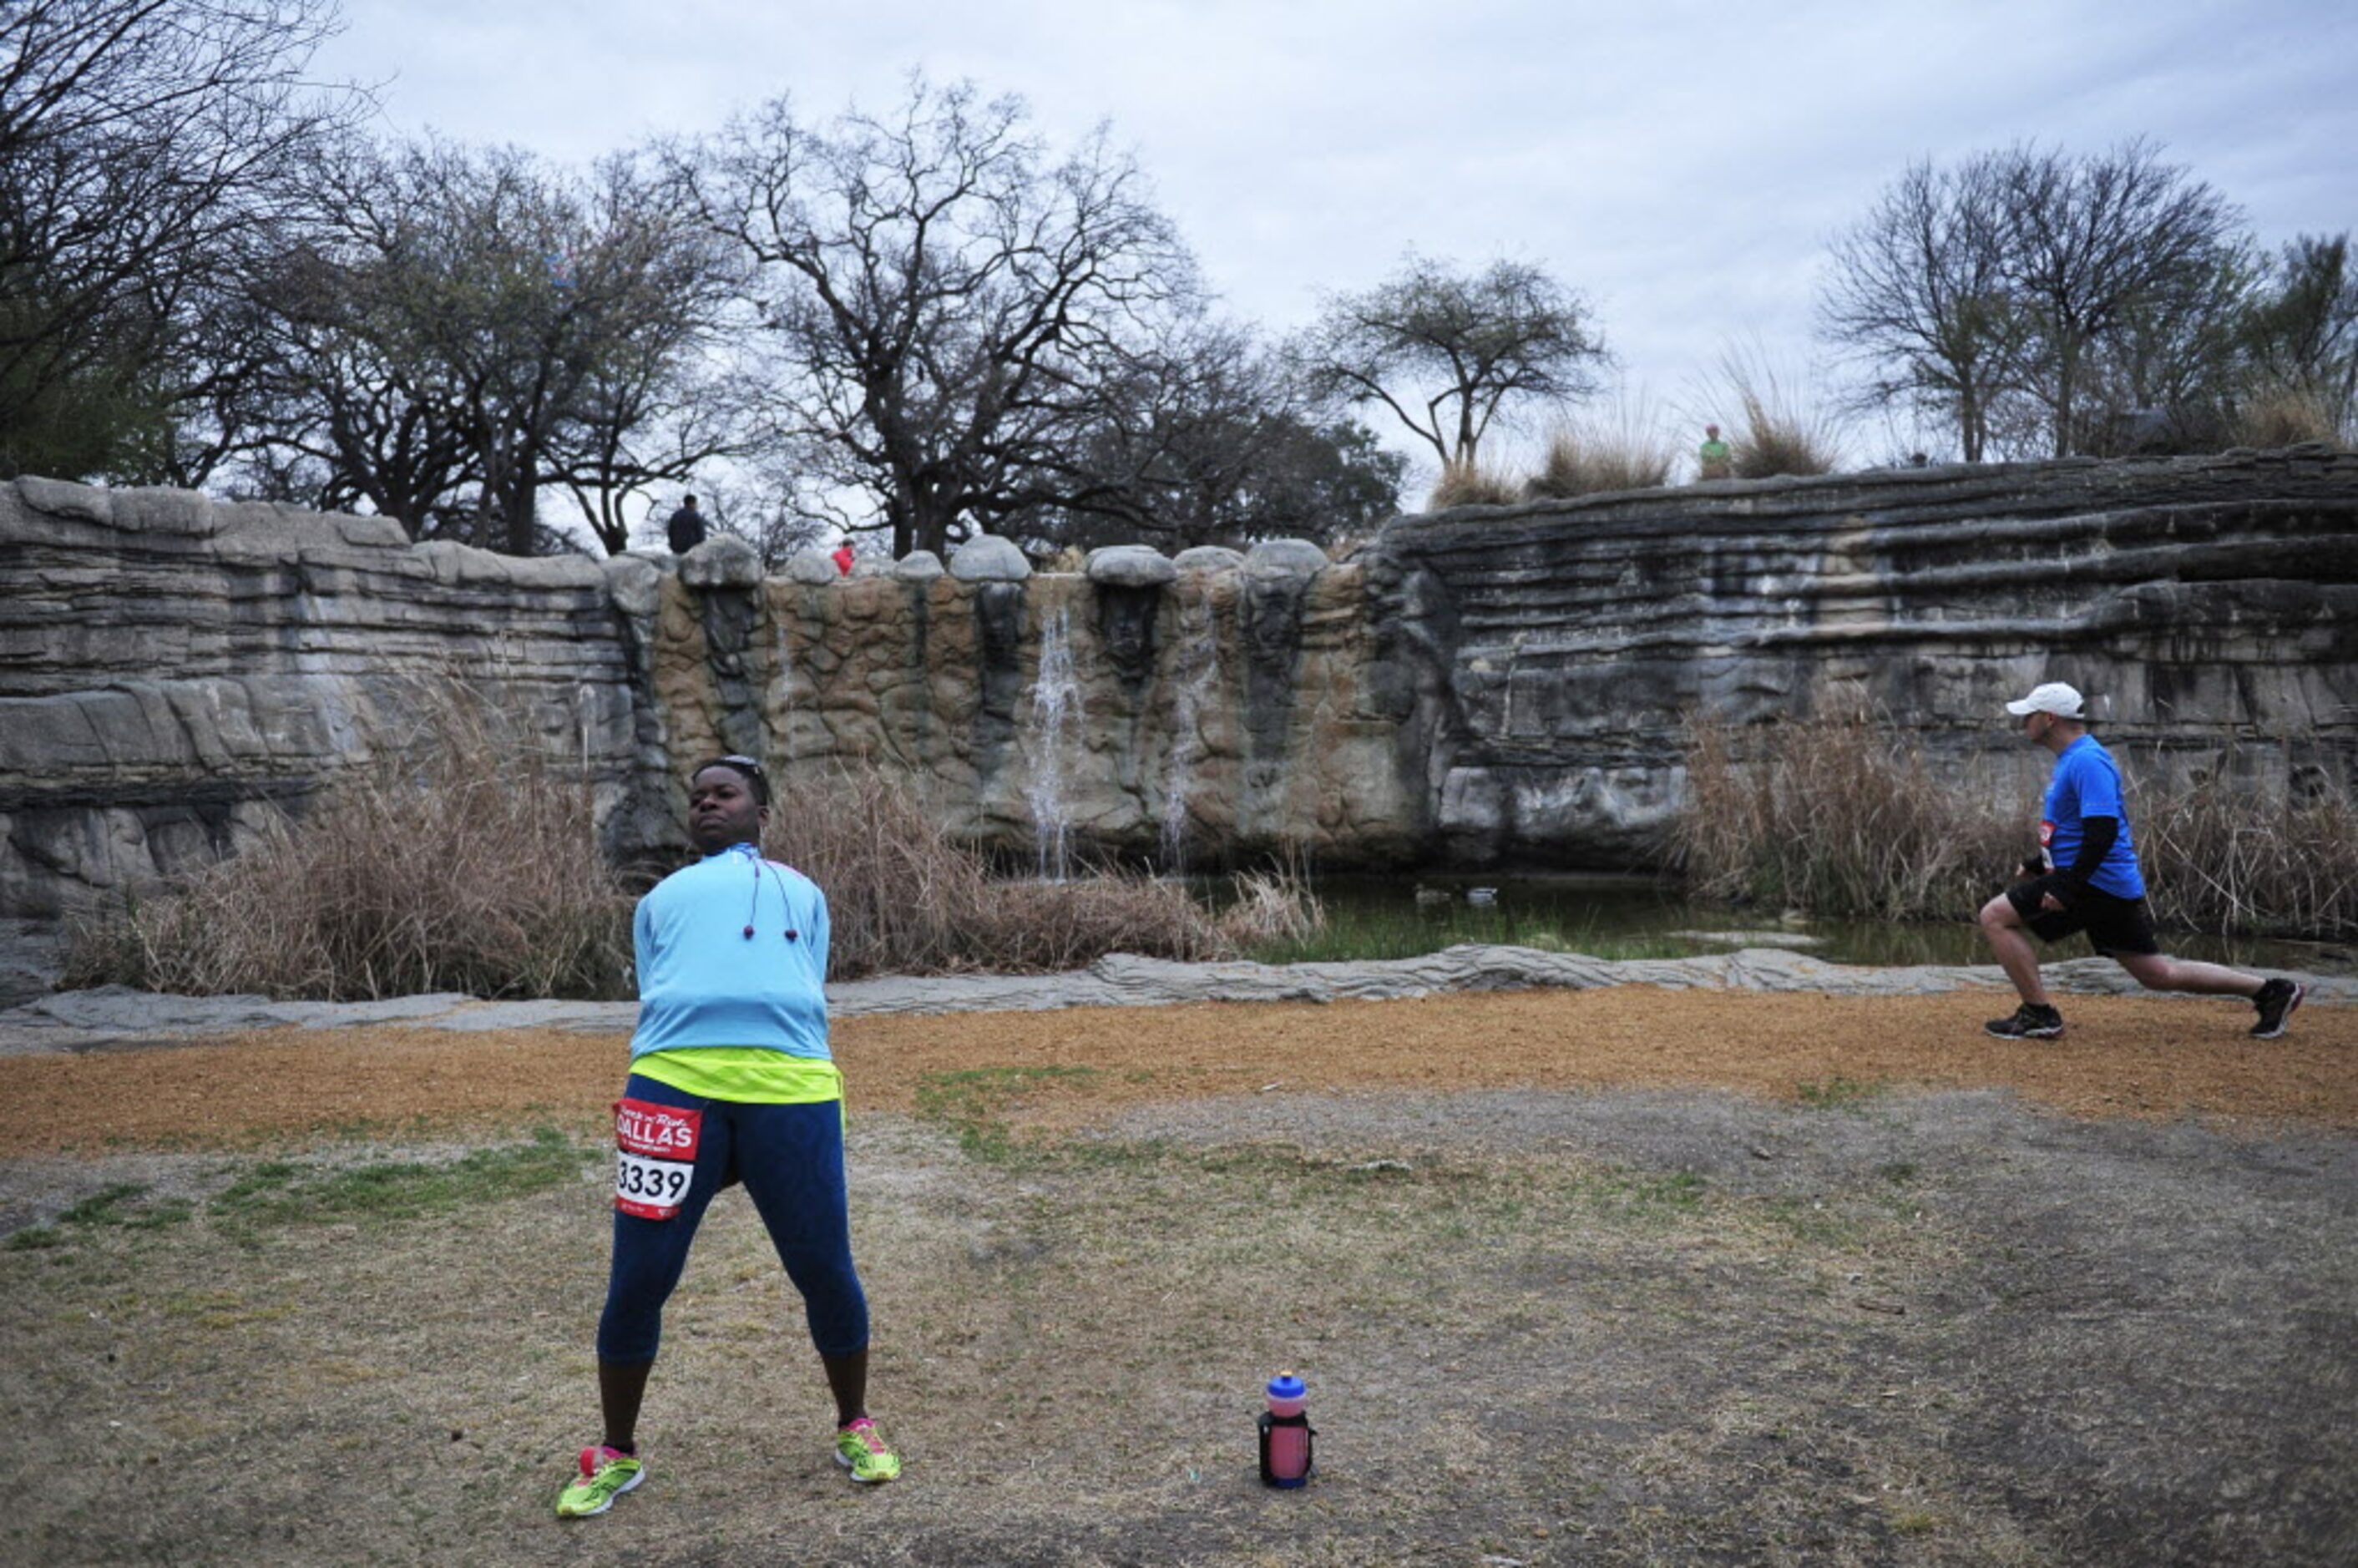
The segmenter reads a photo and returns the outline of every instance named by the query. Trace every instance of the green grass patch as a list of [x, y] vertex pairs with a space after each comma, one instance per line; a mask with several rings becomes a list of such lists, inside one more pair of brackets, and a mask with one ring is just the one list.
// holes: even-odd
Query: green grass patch
[[186, 1200], [173, 1197], [149, 1197], [149, 1188], [142, 1184], [114, 1184], [60, 1212], [53, 1224], [22, 1229], [7, 1238], [6, 1249], [21, 1252], [64, 1246], [77, 1230], [88, 1231], [96, 1229], [156, 1230], [184, 1223], [193, 1215], [193, 1206]]
[[475, 1151], [449, 1162], [389, 1162], [312, 1173], [289, 1162], [266, 1162], [244, 1171], [210, 1204], [213, 1219], [233, 1227], [278, 1226], [357, 1220], [401, 1220], [449, 1212], [469, 1206], [544, 1191], [571, 1179], [602, 1152], [573, 1142], [554, 1128], [535, 1129], [529, 1142]]
[[149, 1189], [139, 1184], [120, 1184], [110, 1186], [60, 1213], [59, 1224], [90, 1227], [116, 1227], [132, 1229], [157, 1229], [186, 1221], [193, 1210], [185, 1199], [165, 1197], [146, 1201]]
[[1004, 1162], [1017, 1152], [1017, 1143], [1004, 1119], [1005, 1112], [1021, 1105], [1023, 1096], [1048, 1083], [1086, 1081], [1098, 1070], [1087, 1067], [980, 1067], [925, 1076], [914, 1095], [916, 1115], [946, 1126], [956, 1132], [962, 1152], [974, 1158], [997, 1162]]
[[1708, 1178], [1690, 1169], [1653, 1173], [1615, 1170], [1601, 1173], [1581, 1184], [1578, 1190], [1592, 1209], [1606, 1214], [1643, 1220], [1680, 1217], [1700, 1213], [1709, 1195]]
[[1801, 1084], [1796, 1088], [1796, 1098], [1802, 1105], [1820, 1109], [1855, 1109], [1881, 1095], [1886, 1087], [1880, 1083], [1855, 1080], [1838, 1076], [1826, 1080]]
[[1887, 1204], [1872, 1204], [1863, 1206], [1821, 1198], [1778, 1197], [1762, 1201], [1755, 1211], [1775, 1233], [1806, 1248], [1847, 1252], [1866, 1247], [1872, 1237], [1896, 1221], [1905, 1223], [1899, 1211]]

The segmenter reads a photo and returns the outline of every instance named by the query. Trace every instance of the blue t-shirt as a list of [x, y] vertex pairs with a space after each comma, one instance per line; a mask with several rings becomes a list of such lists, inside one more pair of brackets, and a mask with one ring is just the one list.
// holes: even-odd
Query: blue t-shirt
[[641, 1011], [631, 1048], [633, 1060], [651, 1052], [705, 1046], [758, 1047], [819, 1060], [830, 1059], [824, 989], [828, 929], [825, 899], [816, 885], [795, 871], [761, 858], [752, 845], [741, 843], [671, 874], [645, 895], [635, 909], [633, 935]]
[[2119, 824], [2116, 838], [2087, 885], [2122, 899], [2142, 897], [2145, 892], [2125, 808], [2119, 771], [2114, 758], [2093, 736], [2082, 735], [2059, 755], [2044, 800], [2040, 840], [2050, 869], [2067, 870], [2075, 862], [2084, 836], [2082, 823], [2089, 816], [2110, 816]]

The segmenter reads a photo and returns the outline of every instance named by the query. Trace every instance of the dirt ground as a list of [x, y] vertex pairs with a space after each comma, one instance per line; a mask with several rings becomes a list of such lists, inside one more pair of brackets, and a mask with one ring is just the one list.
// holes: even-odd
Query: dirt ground
[[[823, 1445], [827, 1416], [793, 1296], [746, 1202], [717, 1204], [673, 1307], [644, 1426], [651, 1480], [604, 1519], [561, 1525], [548, 1511], [568, 1455], [595, 1426], [590, 1344], [606, 1262], [601, 1116], [622, 1071], [618, 1036], [328, 1030], [0, 1061], [0, 1420], [33, 1439], [0, 1448], [0, 1560], [31, 1562], [1058, 1564], [2349, 1564], [2358, 1547], [2358, 1009], [2311, 1004], [2282, 1042], [2250, 1042], [2243, 1007], [2155, 998], [2071, 999], [2064, 1040], [2012, 1046], [1979, 1033], [1991, 997], [1847, 999], [1629, 989], [1360, 1002], [844, 1020], [855, 1239], [877, 1322], [872, 1401], [910, 1463], [903, 1482], [873, 1492], [845, 1486]], [[1250, 1468], [1253, 1390], [1281, 1365], [1310, 1380], [1320, 1469], [1302, 1493], [1266, 1492]]]
[[[2277, 1042], [2248, 1040], [2249, 1008], [2224, 1000], [2071, 998], [2062, 1040], [2008, 1044], [1983, 1034], [1980, 1021], [2003, 1009], [1987, 994], [1865, 999], [1619, 987], [1325, 1004], [1238, 1004], [850, 1019], [834, 1026], [853, 1109], [911, 1110], [929, 1077], [987, 1068], [1078, 1068], [1029, 1082], [1010, 1119], [1066, 1129], [1127, 1105], [1238, 1094], [1500, 1088], [1717, 1087], [1787, 1100], [1865, 1086], [2004, 1088], [2071, 1115], [2358, 1127], [2358, 1009], [2309, 1004]], [[452, 1128], [530, 1115], [596, 1116], [615, 1095], [626, 1058], [622, 1039], [557, 1031], [452, 1032], [370, 1028], [272, 1032], [148, 1050], [19, 1058], [0, 1065], [0, 1146], [23, 1153], [139, 1147], [233, 1146], [314, 1132]]]

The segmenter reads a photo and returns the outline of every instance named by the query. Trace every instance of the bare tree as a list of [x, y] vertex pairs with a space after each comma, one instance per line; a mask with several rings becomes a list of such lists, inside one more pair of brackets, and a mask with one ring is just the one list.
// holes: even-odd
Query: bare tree
[[334, 0], [13, 0], [0, 7], [0, 468], [36, 465], [81, 472], [118, 471], [129, 452], [169, 450], [162, 434], [183, 399], [218, 395], [237, 356], [199, 354], [187, 374], [180, 354], [224, 289], [223, 275], [260, 232], [288, 217], [291, 167], [315, 138], [355, 114], [363, 101], [352, 90], [319, 90], [304, 77], [313, 49], [339, 25]]
[[715, 142], [672, 154], [681, 202], [753, 268], [755, 319], [777, 354], [773, 433], [801, 449], [816, 505], [842, 507], [838, 523], [890, 530], [894, 553], [943, 548], [973, 529], [995, 531], [1044, 508], [1087, 508], [1110, 502], [1121, 483], [1079, 461], [1084, 434], [1103, 413], [1106, 389], [1131, 374], [1167, 317], [1195, 308], [1200, 292], [1192, 262], [1168, 221], [1150, 204], [1135, 164], [1109, 149], [1105, 130], [1053, 162], [1013, 98], [979, 102], [970, 85], [938, 89], [914, 79], [897, 114], [849, 114], [823, 130], [800, 124], [784, 98], [733, 122]]
[[[590, 232], [571, 259], [576, 305], [597, 320], [583, 374], [548, 453], [546, 476], [566, 485], [610, 554], [628, 547], [626, 505], [655, 486], [690, 479], [701, 467], [748, 451], [755, 393], [741, 355], [725, 341], [724, 325], [744, 283], [741, 266], [707, 232], [669, 209], [669, 181], [648, 176], [636, 159], [615, 157], [601, 163], [588, 199]], [[603, 291], [604, 300], [579, 297], [584, 288]]]
[[537, 514], [544, 488], [567, 486], [609, 551], [628, 547], [624, 499], [735, 449], [713, 342], [730, 279], [704, 235], [673, 217], [626, 160], [610, 160], [587, 182], [546, 168], [521, 152], [428, 143], [391, 151], [352, 144], [316, 162], [316, 193], [334, 229], [323, 243], [288, 258], [265, 291], [281, 328], [288, 420], [281, 438], [308, 452], [332, 474], [330, 498], [361, 495], [420, 535], [450, 532], [515, 554], [532, 553], [554, 541]]
[[2333, 427], [2347, 434], [2358, 411], [2358, 269], [2353, 266], [2347, 232], [2333, 237], [2300, 235], [2265, 263], [2261, 282], [2248, 303], [2237, 334], [2245, 371], [2245, 395], [2288, 392], [2310, 401]]
[[838, 528], [797, 503], [795, 478], [769, 462], [732, 468], [730, 477], [707, 485], [698, 494], [709, 512], [711, 530], [744, 539], [756, 549], [764, 574], [780, 573], [795, 556], [822, 547], [839, 536]]
[[1364, 426], [1319, 422], [1280, 359], [1261, 347], [1251, 331], [1235, 325], [1195, 321], [1173, 335], [1127, 384], [1109, 395], [1104, 416], [1088, 431], [1079, 461], [1096, 472], [1123, 479], [1115, 501], [1087, 509], [1058, 509], [1031, 520], [1022, 530], [1027, 546], [1038, 550], [1146, 541], [1174, 548], [1285, 536], [1328, 539], [1366, 530], [1396, 512], [1407, 460], [1382, 449]]
[[[243, 476], [261, 491], [328, 510], [367, 508], [401, 522], [414, 537], [429, 537], [480, 482], [464, 394], [439, 359], [417, 351], [408, 331], [401, 267], [383, 253], [348, 243], [338, 247], [297, 250], [257, 282], [272, 344], [271, 399], [254, 416], [265, 433], [262, 452]], [[362, 187], [346, 186], [352, 200], [340, 210], [364, 232], [373, 212]]]
[[2082, 364], [2071, 449], [2096, 456], [2213, 450], [2227, 443], [2228, 425], [2245, 375], [2238, 341], [2258, 271], [2247, 246], [2222, 243], [2208, 265], [2192, 266], [2148, 292], [2122, 312], [2110, 330], [2095, 341]]
[[2068, 455], [2088, 432], [2083, 401], [2098, 352], [2144, 312], [2165, 308], [2173, 297], [2194, 297], [2219, 266], [2238, 229], [2239, 214], [2219, 193], [2179, 166], [2163, 163], [2156, 145], [2136, 138], [2104, 154], [2078, 158], [2019, 148], [2000, 159], [2008, 231], [2006, 263], [2009, 292], [2028, 315], [2037, 345], [2021, 387], [2042, 409], [2053, 456]]
[[1472, 465], [1482, 439], [1510, 403], [1556, 406], [1595, 391], [1609, 356], [1591, 330], [1585, 301], [1535, 266], [1501, 260], [1477, 274], [1411, 254], [1394, 277], [1362, 294], [1328, 296], [1319, 322], [1291, 346], [1313, 397], [1346, 406], [1380, 402], [1445, 464]]
[[2029, 323], [2010, 295], [2005, 184], [2000, 158], [1985, 153], [1950, 169], [1936, 169], [1928, 160], [1909, 167], [1863, 221], [1834, 240], [1830, 277], [1819, 299], [1819, 331], [1865, 362], [1868, 372], [1862, 400], [1872, 407], [1899, 403], [1955, 429], [1964, 460], [1978, 463], [1987, 455], [2002, 400], [2019, 380]]
[[1904, 402], [1954, 427], [1967, 461], [2012, 449], [2065, 453], [2117, 448], [2131, 424], [2200, 425], [2216, 396], [2242, 269], [2235, 209], [2141, 139], [2100, 155], [2077, 157], [2028, 147], [1977, 155], [1949, 169], [1913, 165], [1859, 224], [1837, 237], [1819, 308], [1821, 331], [1867, 362], [1866, 403]]

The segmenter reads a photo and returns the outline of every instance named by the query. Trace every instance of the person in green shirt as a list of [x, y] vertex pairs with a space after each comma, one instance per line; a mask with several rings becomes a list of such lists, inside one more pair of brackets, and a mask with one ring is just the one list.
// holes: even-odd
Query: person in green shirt
[[1732, 454], [1729, 446], [1720, 438], [1720, 427], [1715, 424], [1707, 424], [1705, 427], [1706, 438], [1698, 449], [1699, 479], [1705, 481], [1726, 479], [1732, 476]]

